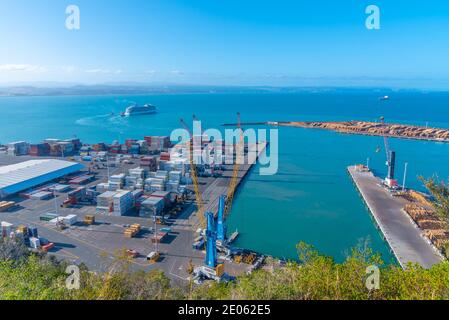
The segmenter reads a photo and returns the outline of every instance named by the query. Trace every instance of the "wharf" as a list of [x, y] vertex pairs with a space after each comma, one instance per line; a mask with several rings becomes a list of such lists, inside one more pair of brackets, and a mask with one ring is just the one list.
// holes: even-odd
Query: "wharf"
[[[227, 195], [233, 172], [233, 165], [226, 165], [226, 171], [224, 171], [222, 176], [216, 178], [202, 190], [202, 197], [204, 204], [204, 212], [211, 212], [216, 213], [218, 209], [219, 196], [223, 195]], [[255, 163], [246, 163], [240, 165], [238, 173], [236, 190], [234, 191], [237, 192], [238, 191], [238, 187], [250, 171]], [[250, 151], [252, 150], [257, 151], [257, 160], [263, 151], [264, 152], [268, 144], [267, 142], [262, 142], [257, 145], [250, 146]], [[199, 222], [195, 214], [191, 216], [197, 221], [191, 221], [191, 224], [197, 228], [199, 227]], [[201, 178], [200, 181], [201, 184]]]
[[381, 179], [374, 176], [372, 172], [364, 172], [357, 170], [355, 166], [349, 166], [348, 171], [383, 235], [402, 268], [406, 268], [408, 263], [416, 263], [425, 268], [429, 268], [433, 265], [443, 261], [443, 257], [441, 255], [424, 236], [421, 230], [416, 226], [408, 215], [403, 209], [406, 202], [405, 200], [397, 197], [393, 197], [391, 193], [381, 185]]

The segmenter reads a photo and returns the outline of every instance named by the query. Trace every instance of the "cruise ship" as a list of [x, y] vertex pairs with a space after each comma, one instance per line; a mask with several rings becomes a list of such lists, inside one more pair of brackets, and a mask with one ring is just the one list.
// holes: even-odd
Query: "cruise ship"
[[129, 106], [122, 114], [123, 117], [125, 117], [137, 115], [141, 115], [152, 114], [156, 113], [156, 107], [152, 105], [148, 104], [146, 104], [142, 106], [135, 105]]

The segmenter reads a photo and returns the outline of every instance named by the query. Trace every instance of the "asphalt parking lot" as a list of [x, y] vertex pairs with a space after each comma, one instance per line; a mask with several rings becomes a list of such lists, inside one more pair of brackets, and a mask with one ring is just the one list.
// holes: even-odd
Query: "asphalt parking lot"
[[[187, 269], [191, 261], [195, 265], [202, 265], [204, 258], [204, 253], [192, 249], [193, 239], [198, 236], [195, 232], [199, 220], [192, 214], [195, 209], [193, 198], [185, 202], [183, 211], [169, 221], [170, 233], [158, 247], [161, 257], [157, 263], [151, 265], [146, 259], [146, 255], [155, 250], [155, 246], [150, 240], [154, 226], [152, 219], [143, 218], [133, 215], [120, 217], [101, 215], [96, 214], [96, 224], [87, 227], [82, 222], [85, 215], [95, 214], [95, 207], [86, 205], [69, 208], [60, 208], [68, 193], [59, 193], [56, 199], [42, 200], [25, 199], [18, 197], [10, 199], [17, 202], [17, 206], [8, 212], [0, 212], [0, 220], [12, 223], [16, 225], [37, 226], [40, 235], [56, 245], [49, 253], [77, 264], [83, 263], [92, 271], [107, 271], [111, 266], [120, 250], [131, 249], [140, 253], [139, 257], [132, 259], [131, 267], [148, 271], [156, 268], [161, 269], [173, 280], [182, 282], [190, 280]], [[64, 230], [60, 230], [50, 223], [38, 220], [40, 215], [46, 213], [54, 213], [55, 211], [62, 216], [73, 214], [78, 217], [78, 223]], [[143, 229], [135, 238], [126, 238], [124, 234], [125, 226], [139, 222]], [[13, 157], [0, 155], [0, 166], [30, 160], [34, 157]], [[248, 267], [227, 262], [225, 270], [233, 275], [243, 272]], [[107, 169], [103, 168], [97, 171], [96, 179], [86, 186], [91, 186], [107, 181]], [[139, 165], [136, 163], [110, 168], [110, 175], [122, 173]], [[211, 178], [201, 178], [201, 189], [205, 189], [215, 179]]]

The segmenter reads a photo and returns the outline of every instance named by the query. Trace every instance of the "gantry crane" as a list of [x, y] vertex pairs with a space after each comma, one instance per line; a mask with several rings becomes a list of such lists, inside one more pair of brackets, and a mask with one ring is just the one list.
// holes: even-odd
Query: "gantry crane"
[[189, 133], [191, 138], [189, 140], [188, 145], [190, 153], [189, 158], [191, 170], [191, 175], [197, 202], [197, 215], [200, 221], [200, 227], [205, 230], [204, 234], [206, 247], [206, 253], [204, 263], [204, 265], [195, 268], [190, 263], [189, 266], [192, 270], [194, 275], [194, 279], [205, 278], [221, 281], [224, 271], [224, 265], [217, 262], [217, 247], [216, 243], [217, 239], [217, 233], [215, 223], [214, 214], [210, 212], [204, 212], [204, 205], [201, 193], [199, 187], [196, 166], [194, 162], [194, 138], [188, 126], [182, 118], [181, 122], [184, 127]]
[[244, 138], [243, 131], [241, 127], [240, 113], [237, 113], [237, 125], [239, 132], [239, 139], [236, 145], [236, 154], [232, 177], [228, 188], [228, 192], [226, 196], [224, 195], [220, 196], [218, 204], [217, 223], [217, 239], [220, 245], [224, 244], [226, 239], [226, 226], [224, 222], [226, 216], [230, 213], [236, 188], [237, 188], [238, 177], [239, 167], [240, 169], [239, 156], [244, 157]]
[[[239, 140], [236, 145], [236, 156], [232, 175], [227, 196], [223, 195], [219, 196], [219, 203], [218, 207], [217, 220], [215, 220], [213, 212], [204, 212], [204, 206], [202, 196], [199, 189], [197, 172], [194, 160], [194, 148], [193, 146], [194, 138], [187, 124], [181, 118], [181, 123], [191, 136], [188, 143], [190, 152], [189, 158], [191, 169], [192, 182], [193, 182], [198, 208], [197, 214], [200, 220], [200, 224], [203, 229], [207, 226], [204, 233], [206, 245], [206, 253], [204, 265], [193, 269], [194, 279], [202, 277], [221, 281], [224, 271], [224, 265], [217, 262], [217, 241], [223, 244], [226, 234], [226, 227], [224, 223], [225, 216], [230, 212], [235, 191], [237, 186], [239, 167], [240, 167], [239, 158], [241, 154], [244, 158], [244, 140], [243, 131], [241, 128], [240, 115], [238, 112], [237, 116], [238, 120]], [[197, 120], [195, 114], [192, 119]], [[203, 134], [201, 129], [201, 136]]]
[[[395, 175], [395, 169], [396, 153], [390, 149], [389, 140], [387, 134], [387, 132], [384, 132], [383, 139], [384, 137], [384, 141], [386, 156], [386, 164], [388, 168], [388, 171], [387, 176], [385, 179], [385, 184], [390, 188], [394, 188], [398, 186], [397, 182], [394, 177]], [[385, 120], [383, 116], [380, 119], [382, 126], [385, 126]]]
[[[237, 113], [237, 127], [239, 131], [239, 140], [236, 144], [235, 153], [235, 161], [232, 175], [225, 201], [223, 219], [230, 213], [235, 192], [237, 186], [239, 167], [240, 169], [239, 159], [238, 159], [240, 155], [244, 157], [244, 138], [243, 131], [241, 127], [241, 120], [240, 113]], [[195, 179], [198, 184], [197, 172], [196, 167], [193, 162], [193, 153], [194, 152], [190, 152], [191, 168], [195, 167], [194, 174], [192, 174], [192, 179], [194, 183], [195, 193], [197, 193], [196, 189], [198, 189], [197, 202], [199, 198], [202, 206], [202, 202], [201, 195], [199, 192], [199, 188], [195, 188]], [[191, 141], [193, 141], [193, 136], [188, 126], [182, 118], [181, 122], [184, 127], [189, 133], [191, 137]], [[193, 121], [199, 121], [197, 117], [193, 114]], [[193, 150], [193, 146], [191, 144], [190, 149], [191, 151]], [[202, 129], [200, 134], [203, 134]]]
[[194, 144], [193, 140], [194, 138], [191, 131], [188, 126], [183, 119], [180, 119], [181, 123], [190, 135], [189, 143], [188, 141], [187, 146], [189, 149], [189, 159], [191, 172], [191, 176], [195, 193], [197, 205], [197, 214], [200, 224], [200, 226], [203, 230], [206, 226], [206, 223], [204, 215], [204, 205], [201, 193], [199, 189], [199, 186], [196, 166], [194, 162]]
[[224, 264], [218, 262], [217, 257], [217, 245], [216, 247], [217, 234], [214, 216], [214, 214], [210, 212], [206, 212], [207, 222], [207, 229], [205, 230], [206, 242], [206, 253], [205, 257], [204, 264], [193, 269], [193, 280], [206, 279], [216, 280], [214, 281], [221, 282], [224, 278]]

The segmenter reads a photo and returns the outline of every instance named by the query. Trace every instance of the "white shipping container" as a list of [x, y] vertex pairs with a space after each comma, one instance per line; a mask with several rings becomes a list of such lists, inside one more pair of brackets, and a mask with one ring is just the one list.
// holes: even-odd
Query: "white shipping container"
[[33, 194], [30, 195], [30, 198], [34, 200], [43, 200], [48, 199], [54, 195], [50, 192], [42, 191], [41, 192], [37, 192]]
[[30, 244], [31, 248], [36, 249], [40, 248], [41, 244], [40, 245], [40, 241], [39, 239], [35, 237], [31, 237], [30, 240]]
[[168, 171], [164, 170], [158, 170], [156, 173], [156, 178], [158, 178], [166, 180], [168, 177]]
[[64, 223], [65, 222], [63, 217], [58, 217], [56, 218], [55, 218], [49, 221], [50, 224], [56, 225], [60, 222]]
[[149, 185], [153, 185], [162, 184], [166, 181], [165, 180], [160, 178], [149, 178], [145, 180], [145, 183]]
[[114, 211], [113, 214], [117, 216], [119, 216], [123, 215], [127, 212], [132, 208], [134, 204], [134, 200], [133, 195], [131, 191], [124, 190], [120, 190], [114, 195], [113, 200]]
[[123, 183], [123, 182], [125, 178], [125, 174], [122, 173], [122, 174], [113, 175], [109, 177], [109, 182], [122, 183]]
[[109, 185], [109, 190], [112, 191], [116, 191], [122, 188], [123, 184], [121, 183], [111, 182], [110, 180]]
[[169, 174], [169, 181], [172, 182], [179, 182], [181, 178], [182, 174], [181, 171], [171, 171]]
[[103, 193], [110, 190], [110, 185], [107, 183], [100, 183], [99, 185], [98, 183], [96, 190], [101, 193]]
[[71, 226], [72, 225], [76, 224], [77, 222], [77, 216], [75, 215], [69, 215], [65, 217], [63, 217], [64, 223]]
[[168, 182], [166, 185], [166, 190], [171, 192], [175, 192], [178, 193], [179, 191], [179, 183], [173, 182]]
[[69, 190], [70, 188], [70, 186], [68, 185], [58, 184], [53, 187], [49, 189], [52, 191], [59, 192], [64, 192]]

